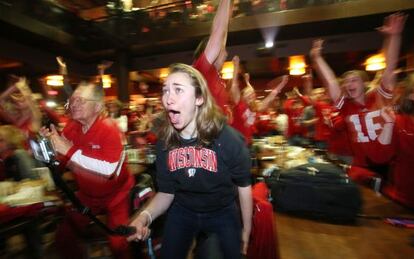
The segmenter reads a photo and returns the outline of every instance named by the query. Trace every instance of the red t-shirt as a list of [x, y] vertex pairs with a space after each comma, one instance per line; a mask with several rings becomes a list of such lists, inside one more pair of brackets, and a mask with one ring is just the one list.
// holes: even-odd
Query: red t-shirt
[[249, 144], [251, 143], [253, 134], [256, 132], [255, 124], [256, 118], [256, 113], [251, 111], [248, 106], [244, 101], [241, 100], [234, 106], [233, 111], [233, 120], [231, 124], [231, 126], [240, 132], [245, 138], [246, 143]]
[[229, 105], [229, 98], [228, 94], [226, 90], [226, 83], [224, 79], [222, 79], [219, 73], [213, 64], [210, 64], [205, 55], [205, 53], [202, 53], [197, 60], [194, 61], [193, 66], [195, 68], [203, 75], [207, 82], [209, 89], [217, 104], [225, 114], [226, 110], [226, 106]]

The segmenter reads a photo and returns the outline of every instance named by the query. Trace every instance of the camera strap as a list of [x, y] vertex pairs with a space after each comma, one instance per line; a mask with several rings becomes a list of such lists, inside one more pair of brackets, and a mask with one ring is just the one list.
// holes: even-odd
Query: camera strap
[[57, 161], [51, 161], [49, 167], [52, 173], [52, 177], [55, 182], [56, 186], [58, 186], [78, 211], [82, 214], [88, 217], [108, 234], [110, 235], [127, 236], [131, 235], [135, 233], [135, 228], [123, 225], [118, 226], [114, 229], [111, 229], [94, 215], [89, 208], [82, 204], [82, 203], [75, 194], [69, 187], [63, 179], [59, 170], [59, 166]]

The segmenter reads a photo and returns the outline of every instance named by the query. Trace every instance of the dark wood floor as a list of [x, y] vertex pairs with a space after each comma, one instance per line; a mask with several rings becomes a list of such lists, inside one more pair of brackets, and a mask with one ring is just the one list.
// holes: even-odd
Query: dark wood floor
[[[396, 227], [385, 223], [383, 219], [373, 218], [358, 218], [355, 224], [342, 225], [298, 217], [281, 213], [274, 213], [274, 225], [278, 238], [278, 242], [279, 252], [282, 259], [323, 259], [327, 258], [332, 259], [340, 258], [355, 259], [399, 259], [414, 258], [414, 248], [413, 244], [414, 233], [414, 229]], [[399, 217], [407, 217], [414, 218], [414, 212], [404, 208], [382, 196], [378, 196], [371, 190], [367, 188], [361, 187], [364, 201], [363, 210], [364, 214], [368, 216]], [[11, 258], [15, 259], [28, 258], [24, 253], [24, 246], [21, 239], [16, 239], [8, 249], [6, 254], [0, 254], [0, 258]], [[58, 258], [56, 249], [54, 245], [52, 233], [45, 241], [45, 258]]]
[[[326, 258], [333, 259], [337, 258], [360, 259], [371, 259], [369, 258], [381, 259], [414, 258], [414, 246], [410, 244], [411, 240], [414, 236], [414, 229], [397, 227], [387, 224], [381, 219], [358, 218], [356, 224], [348, 225], [340, 225], [296, 217], [280, 213], [275, 213], [275, 220], [278, 237], [280, 255], [282, 259], [313, 259]], [[371, 216], [390, 216], [409, 217], [414, 218], [414, 213], [381, 196], [377, 196], [374, 192], [367, 188], [361, 187], [364, 200], [363, 210], [366, 215]]]

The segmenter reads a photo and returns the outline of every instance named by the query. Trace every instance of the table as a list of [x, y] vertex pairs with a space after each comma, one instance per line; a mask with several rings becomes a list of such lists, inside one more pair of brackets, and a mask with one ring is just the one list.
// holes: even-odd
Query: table
[[[59, 209], [61, 208], [62, 202], [55, 196], [45, 196], [45, 200], [38, 202], [21, 206], [11, 206], [4, 204], [0, 203], [0, 235], [5, 234], [9, 231], [14, 232], [13, 226], [20, 226], [22, 222], [29, 222], [38, 218], [58, 213]], [[56, 199], [51, 199], [51, 197], [56, 197]]]
[[[356, 224], [350, 225], [340, 225], [302, 218], [276, 212], [274, 215], [276, 231], [278, 235], [279, 248], [280, 254], [282, 259], [303, 259], [324, 258], [334, 259], [339, 258], [360, 259], [376, 258], [374, 259], [389, 258], [395, 259], [402, 258], [414, 258], [414, 246], [409, 243], [414, 233], [414, 229], [401, 228], [387, 224], [381, 219], [358, 218]], [[383, 196], [379, 196], [372, 190], [366, 187], [361, 187], [361, 191], [364, 203], [363, 206], [363, 214], [368, 216], [397, 217], [405, 217], [414, 218], [414, 211], [406, 209]]]
[[43, 226], [45, 227], [55, 223], [55, 218], [58, 218], [60, 214], [60, 210], [62, 203], [58, 200], [50, 200], [49, 196], [45, 201], [19, 206], [9, 206], [4, 204], [0, 204], [0, 232], [1, 242], [5, 242], [6, 239], [15, 235], [22, 234], [25, 238], [27, 249], [26, 256], [33, 258], [42, 258], [44, 257], [42, 245], [42, 240]]

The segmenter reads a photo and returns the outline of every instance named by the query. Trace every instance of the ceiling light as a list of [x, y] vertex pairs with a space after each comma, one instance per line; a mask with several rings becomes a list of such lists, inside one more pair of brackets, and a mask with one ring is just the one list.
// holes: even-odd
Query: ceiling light
[[112, 79], [111, 81], [111, 76], [109, 75], [102, 75], [102, 84], [103, 88], [109, 88], [111, 87]]
[[273, 41], [268, 41], [270, 42], [266, 42], [265, 45], [266, 48], [272, 48], [274, 45]]
[[366, 68], [365, 66], [366, 71], [376, 71], [384, 69], [386, 67], [385, 58], [383, 53], [381, 53], [368, 57], [365, 63]]
[[63, 86], [63, 76], [61, 75], [50, 75], [46, 77], [46, 84], [50, 86]]
[[233, 63], [232, 61], [228, 61], [224, 63], [221, 72], [223, 80], [224, 79], [231, 79], [233, 78], [233, 74], [234, 68]]
[[164, 79], [168, 76], [169, 72], [169, 68], [161, 68], [159, 71], [159, 77], [160, 79]]
[[289, 74], [292, 75], [301, 75], [305, 74], [306, 70], [306, 66], [305, 59], [303, 55], [296, 55], [298, 56], [293, 56], [289, 57]]

